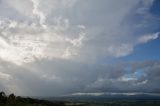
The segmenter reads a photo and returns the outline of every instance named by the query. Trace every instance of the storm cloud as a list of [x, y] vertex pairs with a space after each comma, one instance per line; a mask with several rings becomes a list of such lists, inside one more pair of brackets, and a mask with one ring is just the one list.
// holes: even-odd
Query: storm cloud
[[0, 3], [0, 77], [0, 89], [9, 93], [14, 91], [17, 95], [38, 96], [49, 96], [70, 95], [78, 93], [99, 93], [103, 92], [120, 93], [136, 92], [143, 93], [160, 93], [160, 87], [158, 83], [160, 80], [160, 60], [128, 61], [119, 60], [119, 58], [124, 58], [134, 52], [136, 47], [149, 43], [152, 41], [159, 39], [160, 33], [158, 29], [159, 16], [155, 15], [151, 10], [156, 0], [123, 0], [119, 1], [115, 0], [102, 0], [100, 1], [92, 0], [15, 0], [1, 0]]

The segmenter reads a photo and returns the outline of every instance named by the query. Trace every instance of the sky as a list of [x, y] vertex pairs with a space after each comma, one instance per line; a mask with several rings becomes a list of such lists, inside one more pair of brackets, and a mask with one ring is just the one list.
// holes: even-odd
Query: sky
[[75, 95], [100, 95], [105, 93], [116, 94], [160, 94], [160, 33], [160, 0], [0, 0], [0, 91], [3, 91], [7, 93], [15, 93], [16, 95], [27, 96], [52, 96]]

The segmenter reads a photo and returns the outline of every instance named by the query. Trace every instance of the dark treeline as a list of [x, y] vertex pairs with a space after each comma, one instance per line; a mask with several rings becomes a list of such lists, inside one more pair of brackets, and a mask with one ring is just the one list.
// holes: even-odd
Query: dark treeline
[[56, 101], [58, 102], [55, 101], [53, 102], [45, 100], [34, 99], [32, 98], [28, 98], [17, 96], [13, 95], [15, 94], [10, 94], [8, 97], [4, 92], [0, 92], [0, 106], [65, 106], [65, 102], [60, 102]]

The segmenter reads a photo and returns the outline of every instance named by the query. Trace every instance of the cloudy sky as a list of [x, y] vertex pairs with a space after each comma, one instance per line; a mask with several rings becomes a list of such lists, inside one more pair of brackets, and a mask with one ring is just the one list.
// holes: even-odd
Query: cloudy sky
[[0, 91], [4, 91], [8, 93], [14, 92], [16, 95], [29, 96], [52, 96], [69, 95], [90, 94], [94, 94], [96, 95], [106, 93], [131, 93], [129, 94], [147, 93], [160, 94], [160, 10], [160, 0], [0, 0]]

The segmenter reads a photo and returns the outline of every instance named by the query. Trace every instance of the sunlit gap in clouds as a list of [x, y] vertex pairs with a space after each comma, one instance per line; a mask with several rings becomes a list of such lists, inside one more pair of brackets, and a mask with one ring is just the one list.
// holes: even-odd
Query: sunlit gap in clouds
[[[35, 17], [35, 18], [40, 21], [38, 23], [32, 22], [33, 23], [25, 22], [20, 22], [13, 20], [9, 19], [1, 20], [0, 23], [1, 34], [0, 41], [1, 45], [0, 52], [0, 58], [6, 61], [14, 63], [18, 65], [21, 65], [25, 63], [34, 62], [36, 58], [37, 59], [42, 59], [46, 58], [47, 59], [58, 58], [69, 59], [73, 57], [74, 56], [78, 55], [77, 51], [81, 46], [85, 36], [85, 32], [84, 31], [85, 27], [82, 25], [76, 25], [74, 26], [70, 25], [69, 20], [61, 17], [55, 18], [55, 25], [47, 25], [46, 22], [46, 17], [43, 13], [43, 12], [39, 10], [39, 0], [31, 0], [33, 4], [33, 8], [32, 12]], [[72, 33], [64, 33], [68, 30], [72, 31], [70, 32]], [[77, 37], [77, 38], [71, 36], [75, 36], [76, 33]]]

